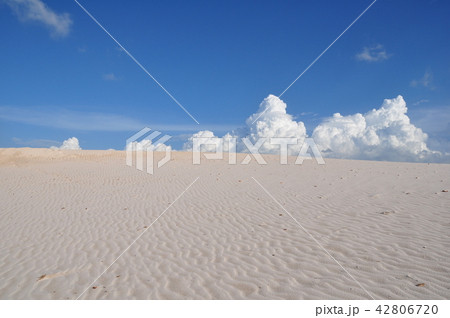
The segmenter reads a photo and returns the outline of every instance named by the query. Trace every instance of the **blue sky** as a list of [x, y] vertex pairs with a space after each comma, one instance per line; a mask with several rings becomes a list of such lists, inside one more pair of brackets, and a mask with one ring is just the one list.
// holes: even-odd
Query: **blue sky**
[[[172, 100], [71, 0], [0, 0], [0, 36], [3, 44], [0, 65], [0, 147], [49, 147], [75, 135], [84, 149], [124, 149], [126, 138], [146, 125], [172, 135], [186, 136], [198, 130], [209, 129], [221, 135], [244, 124], [246, 118], [255, 113], [262, 100], [269, 94], [279, 95], [372, 1], [339, 0], [293, 1], [79, 1], [100, 23], [164, 85], [199, 122], [199, 126]], [[430, 135], [428, 145], [434, 149], [450, 152], [450, 18], [450, 2], [442, 0], [379, 0], [281, 97], [288, 106], [288, 113], [304, 122], [309, 133], [324, 118], [338, 112], [344, 115], [366, 112], [381, 105], [384, 99], [403, 95], [408, 107], [408, 115], [413, 123]], [[40, 21], [31, 20], [25, 11], [45, 2], [45, 11]], [[16, 6], [21, 1], [35, 6]]]

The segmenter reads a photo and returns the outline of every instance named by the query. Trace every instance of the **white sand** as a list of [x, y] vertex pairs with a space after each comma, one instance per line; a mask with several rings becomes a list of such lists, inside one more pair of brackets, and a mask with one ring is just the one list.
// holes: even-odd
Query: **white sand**
[[[278, 164], [278, 157], [266, 156], [269, 165], [228, 165], [226, 161], [204, 161], [198, 166], [191, 165], [191, 153], [173, 153], [174, 160], [150, 175], [125, 165], [125, 153], [117, 151], [68, 151], [37, 149], [0, 149], [0, 299], [75, 299], [87, 288], [81, 299], [359, 299], [370, 297], [271, 197], [251, 178], [258, 180], [302, 226], [376, 299], [450, 299], [450, 192], [440, 192], [450, 188], [450, 165], [398, 163], [340, 160], [326, 160], [326, 165], [320, 166], [314, 161], [306, 161], [302, 166]], [[201, 177], [136, 242], [98, 281], [90, 285], [197, 177]]]

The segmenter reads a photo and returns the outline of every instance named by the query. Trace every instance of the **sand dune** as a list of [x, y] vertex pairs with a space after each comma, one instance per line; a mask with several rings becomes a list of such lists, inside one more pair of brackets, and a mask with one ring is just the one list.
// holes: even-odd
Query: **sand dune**
[[[339, 160], [328, 159], [325, 166], [309, 160], [302, 165], [279, 165], [277, 156], [265, 156], [268, 165], [228, 165], [226, 160], [202, 161], [202, 165], [192, 165], [191, 153], [175, 152], [170, 162], [151, 175], [125, 165], [125, 153], [121, 151], [70, 151], [25, 149], [0, 149], [0, 299], [76, 299], [87, 289], [80, 299], [366, 299], [372, 296], [376, 299], [450, 299], [450, 192], [441, 192], [450, 189], [450, 165]], [[92, 282], [142, 233], [141, 237], [91, 286]], [[319, 243], [340, 263], [347, 273], [320, 247]], [[192, 186], [175, 202], [173, 201], [193, 182]], [[274, 197], [268, 196], [258, 182]]]

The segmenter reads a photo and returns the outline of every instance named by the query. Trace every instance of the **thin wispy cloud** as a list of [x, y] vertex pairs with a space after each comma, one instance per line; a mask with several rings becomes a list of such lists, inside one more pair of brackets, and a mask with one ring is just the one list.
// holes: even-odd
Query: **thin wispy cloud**
[[62, 142], [54, 140], [46, 139], [40, 139], [24, 140], [17, 137], [13, 137], [12, 140], [14, 143], [20, 146], [39, 148], [49, 148], [53, 149], [72, 150], [80, 150], [82, 149], [79, 144], [79, 140], [75, 137], [68, 138]]
[[3, 0], [14, 12], [21, 22], [36, 22], [45, 25], [50, 31], [52, 36], [58, 37], [64, 37], [70, 32], [70, 28], [73, 23], [68, 13], [57, 13], [40, 0]]
[[314, 117], [318, 116], [318, 113], [312, 112], [302, 112], [301, 111], [300, 116], [305, 116]]
[[103, 79], [107, 81], [117, 81], [118, 79], [115, 75], [114, 73], [108, 73], [103, 75]]
[[427, 70], [421, 79], [416, 80], [412, 80], [410, 84], [413, 87], [420, 87], [420, 86], [433, 90], [435, 89], [435, 87], [433, 83], [433, 75], [431, 71], [429, 70]]
[[391, 54], [388, 54], [383, 45], [379, 44], [369, 47], [364, 47], [361, 52], [356, 55], [356, 59], [360, 61], [371, 62], [378, 62], [386, 60], [392, 56]]
[[[195, 124], [168, 124], [160, 123], [156, 124], [145, 120], [137, 119], [128, 116], [111, 113], [99, 112], [84, 112], [52, 107], [40, 108], [1, 106], [0, 107], [0, 120], [60, 129], [86, 131], [132, 131], [139, 130], [146, 126], [159, 130], [175, 132], [175, 131], [188, 132], [193, 132], [199, 130], [199, 125]], [[227, 131], [235, 128], [235, 125], [217, 124], [201, 124], [200, 129], [213, 129], [217, 131]]]
[[47, 139], [37, 139], [25, 140], [21, 138], [15, 137], [13, 137], [12, 140], [16, 145], [24, 147], [48, 148], [53, 146], [57, 146], [61, 144], [61, 143], [55, 140]]
[[132, 118], [121, 115], [109, 113], [91, 112], [82, 112], [60, 109], [51, 108], [38, 110], [30, 108], [0, 106], [0, 119], [10, 121], [40, 126], [72, 130], [93, 131], [131, 131], [142, 128], [145, 125], [141, 122]]
[[428, 99], [420, 99], [422, 100], [418, 100], [418, 101], [413, 103], [412, 105], [415, 106], [426, 103], [430, 102], [429, 101]]

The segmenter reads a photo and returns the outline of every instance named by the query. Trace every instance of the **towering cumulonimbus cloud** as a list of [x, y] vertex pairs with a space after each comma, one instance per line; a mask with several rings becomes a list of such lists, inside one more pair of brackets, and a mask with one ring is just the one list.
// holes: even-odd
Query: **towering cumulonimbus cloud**
[[[261, 138], [268, 138], [259, 149], [261, 153], [277, 153], [281, 149], [279, 145], [270, 143], [270, 138], [284, 137], [297, 138], [297, 146], [294, 145], [290, 146], [291, 152], [298, 152], [300, 147], [307, 135], [305, 126], [303, 122], [296, 122], [291, 115], [287, 113], [287, 105], [279, 97], [272, 95], [268, 95], [260, 105], [258, 111], [246, 119], [246, 128], [242, 130], [241, 137], [246, 137], [254, 144]], [[239, 149], [243, 146], [241, 143]]]
[[[297, 138], [298, 144], [289, 147], [291, 153], [298, 152], [306, 136], [306, 130], [303, 122], [296, 122], [286, 110], [287, 106], [281, 99], [273, 95], [269, 95], [261, 103], [257, 112], [246, 119], [246, 126], [238, 129], [221, 137], [223, 140], [223, 151], [230, 151], [247, 152], [248, 150], [242, 139], [247, 138], [250, 144], [254, 145], [264, 137], [265, 140], [258, 149], [260, 153], [277, 153], [280, 149], [280, 145], [270, 143], [270, 138], [279, 137], [284, 137]], [[194, 137], [202, 139], [201, 151], [212, 152], [216, 151], [216, 143], [219, 137], [215, 136], [212, 131], [205, 130], [193, 134], [183, 146], [183, 150], [192, 150]]]
[[[380, 108], [372, 110], [364, 114], [357, 113], [352, 115], [344, 116], [338, 113], [324, 120], [313, 130], [312, 137], [323, 156], [338, 158], [401, 161], [442, 161], [445, 155], [437, 151], [430, 150], [427, 146], [427, 134], [411, 123], [407, 113], [406, 103], [401, 95], [392, 99], [385, 99]], [[237, 152], [248, 152], [242, 139], [247, 138], [252, 144], [256, 144], [262, 137], [267, 139], [259, 148], [259, 153], [279, 153], [280, 145], [270, 143], [270, 138], [288, 137], [297, 139], [297, 145], [289, 145], [289, 153], [294, 155], [298, 153], [307, 135], [304, 123], [300, 121], [295, 121], [291, 115], [287, 113], [287, 105], [279, 98], [273, 95], [268, 95], [260, 105], [258, 111], [246, 120], [246, 126], [238, 129], [224, 136], [224, 151], [228, 151], [228, 141], [232, 138], [237, 138]], [[202, 145], [202, 151], [215, 152], [216, 148], [212, 145], [217, 138], [212, 131], [200, 131], [189, 138], [188, 142], [184, 146], [184, 150], [192, 150], [192, 139], [198, 137], [211, 141], [211, 145]]]
[[423, 161], [435, 158], [440, 153], [428, 149], [426, 143], [428, 136], [421, 129], [414, 126], [407, 115], [407, 106], [401, 95], [392, 99], [385, 99], [381, 107], [370, 111], [363, 115], [359, 113], [347, 116], [343, 116], [338, 113], [326, 119], [314, 129], [312, 136], [323, 155], [330, 157], [357, 159]]

